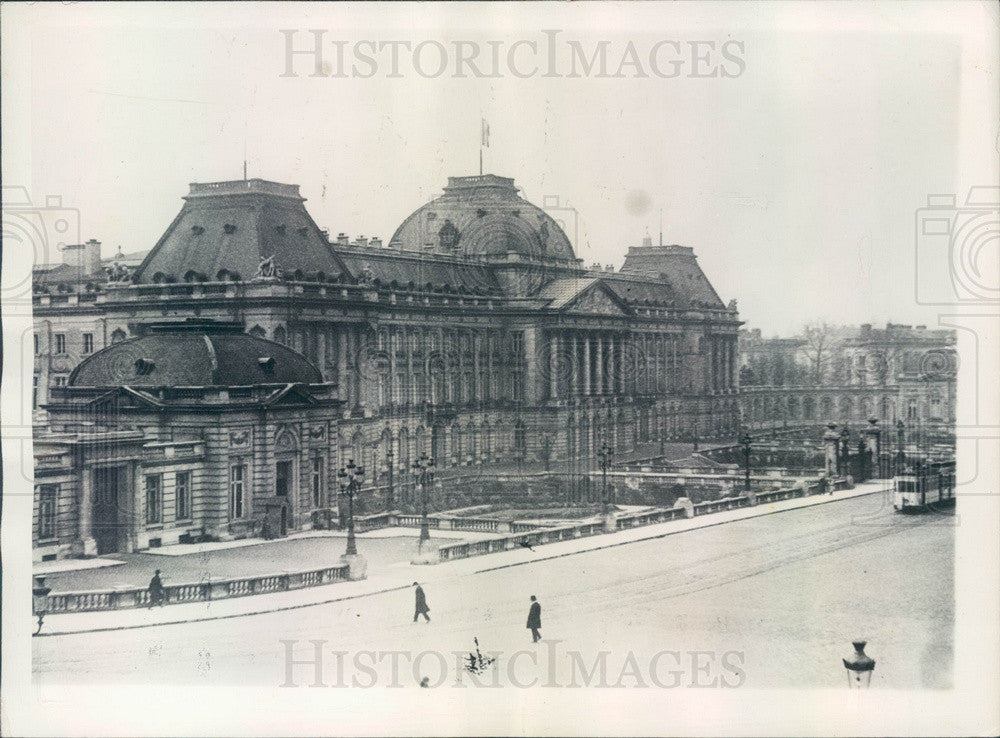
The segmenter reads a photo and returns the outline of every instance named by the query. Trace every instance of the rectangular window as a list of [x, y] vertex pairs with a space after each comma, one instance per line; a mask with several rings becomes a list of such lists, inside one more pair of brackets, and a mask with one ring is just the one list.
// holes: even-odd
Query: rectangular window
[[241, 462], [235, 462], [230, 465], [230, 515], [231, 519], [239, 519], [244, 517], [245, 513], [245, 495], [246, 473], [246, 465]]
[[292, 461], [284, 460], [286, 461], [277, 461], [275, 469], [275, 494], [278, 496], [287, 496], [291, 487], [292, 481]]
[[38, 402], [38, 376], [34, 374], [33, 378], [32, 391], [32, 407], [33, 409], [37, 408]]
[[43, 485], [39, 489], [38, 528], [38, 539], [45, 539], [54, 538], [56, 535], [56, 510], [58, 485]]
[[184, 472], [177, 472], [175, 478], [175, 513], [176, 519], [181, 520], [189, 519], [191, 516], [191, 473], [186, 471]]
[[54, 334], [54, 351], [57, 355], [66, 353], [66, 339], [65, 334]]
[[88, 354], [93, 353], [94, 349], [94, 337], [92, 333], [84, 333], [82, 337], [83, 339], [83, 353]]
[[54, 386], [61, 387], [67, 386], [68, 376], [66, 375], [55, 375], [53, 379]]
[[154, 524], [158, 524], [162, 522], [162, 477], [158, 475], [146, 475], [145, 480], [146, 502], [146, 521], [147, 525]]
[[311, 467], [311, 481], [312, 503], [314, 508], [318, 508], [322, 506], [323, 500], [323, 495], [324, 459], [321, 457], [313, 457]]
[[39, 356], [40, 350], [40, 342], [38, 334], [34, 334], [33, 338], [34, 340], [34, 354]]

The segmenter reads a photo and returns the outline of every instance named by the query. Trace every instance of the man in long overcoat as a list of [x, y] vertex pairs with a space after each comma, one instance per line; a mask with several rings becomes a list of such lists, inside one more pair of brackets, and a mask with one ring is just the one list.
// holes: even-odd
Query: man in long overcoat
[[151, 608], [155, 605], [163, 606], [164, 602], [164, 590], [159, 569], [157, 569], [149, 584], [149, 607]]
[[424, 591], [418, 582], [414, 582], [412, 586], [416, 587], [415, 592], [415, 610], [413, 622], [416, 622], [421, 614], [425, 618], [426, 622], [430, 622], [429, 614], [429, 608]]
[[526, 627], [532, 631], [533, 642], [536, 642], [542, 638], [538, 630], [541, 628], [541, 605], [537, 600], [535, 595], [531, 595], [530, 600], [532, 603], [529, 610]]

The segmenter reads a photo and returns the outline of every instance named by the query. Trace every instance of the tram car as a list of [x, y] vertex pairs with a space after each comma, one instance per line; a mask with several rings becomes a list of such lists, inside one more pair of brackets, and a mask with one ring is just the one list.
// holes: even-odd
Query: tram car
[[955, 461], [932, 461], [926, 463], [920, 468], [907, 471], [895, 476], [894, 509], [900, 513], [922, 512], [935, 509], [943, 509], [954, 505]]

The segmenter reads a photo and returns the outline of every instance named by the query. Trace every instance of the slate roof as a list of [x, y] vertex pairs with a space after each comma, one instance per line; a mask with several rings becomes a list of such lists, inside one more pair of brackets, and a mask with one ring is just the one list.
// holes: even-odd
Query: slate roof
[[474, 294], [500, 294], [500, 287], [489, 266], [387, 249], [363, 249], [347, 251], [339, 249], [338, 253], [353, 275], [361, 275], [367, 267], [374, 278], [386, 286], [394, 282], [403, 289], [412, 282], [415, 289], [424, 289], [428, 284], [434, 289], [447, 285], [454, 289], [461, 287]]
[[273, 257], [283, 273], [290, 274], [297, 270], [310, 274], [321, 272], [328, 277], [337, 277], [347, 270], [305, 208], [297, 186], [252, 179], [253, 180], [192, 185], [181, 211], [136, 272], [135, 281], [145, 283], [157, 282], [157, 275], [183, 282], [189, 271], [215, 281], [222, 270], [238, 274], [242, 280], [252, 279], [257, 273], [261, 258]]
[[[281, 344], [242, 333], [240, 324], [221, 324], [210, 321], [192, 320], [148, 326], [146, 335], [114, 344], [84, 359], [70, 375], [69, 384], [75, 386], [115, 387], [124, 385], [136, 387], [237, 386], [301, 383], [310, 384], [323, 383], [321, 372], [304, 356]], [[268, 358], [274, 362], [268, 367]]]

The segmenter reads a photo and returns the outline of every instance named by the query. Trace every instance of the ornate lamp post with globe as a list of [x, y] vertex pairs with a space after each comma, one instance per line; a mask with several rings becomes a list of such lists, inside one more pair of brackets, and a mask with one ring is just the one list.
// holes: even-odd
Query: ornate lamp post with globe
[[416, 480], [421, 485], [422, 506], [420, 536], [419, 541], [419, 550], [422, 551], [423, 544], [430, 539], [428, 519], [428, 484], [433, 481], [433, 475], [434, 459], [427, 456], [426, 452], [422, 452], [419, 458], [415, 460], [412, 466]]
[[610, 466], [613, 455], [613, 451], [608, 444], [604, 443], [598, 452], [602, 473], [602, 510], [606, 515], [610, 509], [610, 503], [608, 493], [607, 473]]
[[746, 431], [741, 440], [745, 458], [745, 491], [749, 494], [751, 483], [750, 479], [751, 473], [751, 462], [752, 440], [748, 430]]
[[341, 492], [348, 496], [348, 534], [346, 556], [357, 556], [353, 510], [354, 495], [359, 487], [364, 476], [364, 467], [355, 465], [354, 459], [349, 459], [348, 464], [340, 469], [337, 476], [340, 481]]

